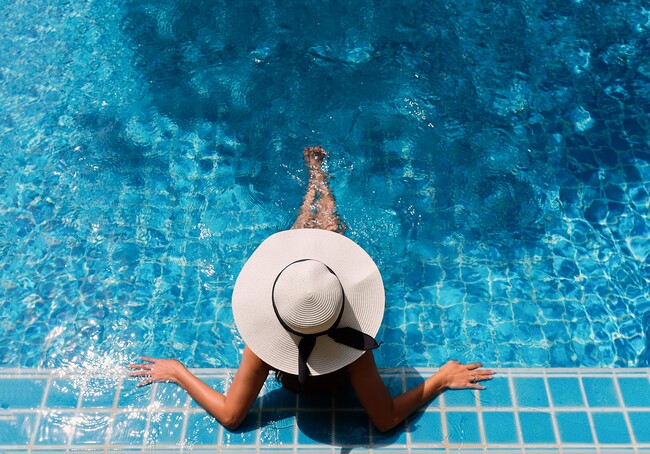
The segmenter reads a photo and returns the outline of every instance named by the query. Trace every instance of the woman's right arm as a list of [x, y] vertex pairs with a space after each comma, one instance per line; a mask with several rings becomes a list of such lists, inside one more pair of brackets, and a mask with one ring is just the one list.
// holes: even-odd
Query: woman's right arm
[[174, 382], [180, 386], [202, 407], [228, 429], [233, 429], [239, 426], [246, 416], [262, 387], [268, 375], [269, 367], [245, 346], [241, 364], [226, 395], [211, 388], [188, 370], [178, 360], [168, 359], [160, 359], [144, 357], [140, 359], [151, 364], [134, 364], [129, 367], [134, 371], [129, 375], [139, 377], [146, 377], [138, 386], [142, 386], [155, 382]]
[[423, 405], [447, 389], [484, 389], [485, 387], [475, 382], [491, 379], [494, 374], [491, 370], [478, 369], [483, 365], [478, 363], [463, 365], [456, 361], [450, 361], [440, 368], [438, 372], [427, 379], [419, 385], [393, 398], [386, 387], [377, 369], [372, 352], [368, 351], [360, 358], [348, 367], [349, 374], [351, 383], [362, 405], [374, 426], [380, 431], [384, 432], [390, 430]]

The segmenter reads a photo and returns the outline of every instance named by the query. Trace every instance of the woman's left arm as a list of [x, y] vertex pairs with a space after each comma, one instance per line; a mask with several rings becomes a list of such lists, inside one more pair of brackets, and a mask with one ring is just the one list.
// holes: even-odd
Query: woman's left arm
[[241, 363], [237, 372], [227, 393], [223, 394], [211, 388], [188, 370], [179, 361], [171, 359], [160, 359], [145, 357], [140, 358], [147, 363], [129, 365], [133, 372], [129, 375], [137, 377], [146, 377], [137, 385], [142, 386], [155, 382], [174, 382], [180, 386], [202, 407], [228, 429], [233, 429], [239, 426], [246, 416], [262, 387], [268, 375], [270, 368], [255, 355], [249, 348], [245, 347]]
[[391, 396], [382, 379], [377, 369], [372, 351], [367, 351], [357, 360], [348, 366], [348, 371], [351, 383], [362, 405], [374, 426], [379, 430], [383, 432], [390, 430], [423, 405], [447, 389], [486, 389], [477, 382], [491, 379], [494, 374], [492, 370], [479, 369], [483, 365], [479, 363], [463, 365], [456, 361], [450, 361], [440, 368], [438, 372], [427, 379], [419, 385], [395, 397]]

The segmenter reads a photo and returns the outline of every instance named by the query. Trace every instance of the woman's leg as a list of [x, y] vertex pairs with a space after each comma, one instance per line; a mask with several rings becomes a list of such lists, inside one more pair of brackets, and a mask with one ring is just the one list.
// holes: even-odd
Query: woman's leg
[[329, 176], [321, 167], [326, 156], [326, 151], [317, 145], [316, 147], [305, 147], [303, 155], [304, 161], [308, 168], [309, 174], [309, 180], [307, 190], [298, 216], [292, 228], [319, 228], [336, 232], [341, 233], [345, 232], [345, 226], [336, 212], [336, 204], [334, 196], [330, 190], [328, 182]]

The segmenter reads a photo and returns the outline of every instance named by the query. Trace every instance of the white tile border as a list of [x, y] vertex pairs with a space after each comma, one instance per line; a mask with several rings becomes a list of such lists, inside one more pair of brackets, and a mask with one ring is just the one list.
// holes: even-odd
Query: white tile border
[[[438, 398], [439, 404], [428, 407], [422, 411], [441, 413], [441, 443], [413, 443], [410, 434], [410, 424], [406, 425], [405, 443], [390, 444], [383, 440], [374, 445], [372, 429], [368, 431], [368, 439], [357, 446], [335, 446], [335, 412], [332, 412], [332, 437], [331, 444], [302, 445], [298, 443], [299, 427], [295, 423], [291, 443], [283, 446], [264, 445], [260, 443], [260, 429], [255, 429], [254, 444], [234, 445], [224, 445], [223, 430], [219, 430], [217, 443], [212, 445], [194, 445], [186, 439], [189, 414], [204, 413], [201, 408], [191, 406], [188, 398], [181, 406], [167, 407], [155, 404], [154, 400], [158, 384], [151, 388], [151, 401], [143, 407], [117, 407], [126, 377], [126, 369], [115, 370], [110, 373], [67, 370], [17, 368], [19, 369], [0, 369], [0, 379], [29, 379], [46, 380], [39, 408], [11, 409], [0, 409], [0, 421], [22, 414], [35, 414], [29, 445], [0, 445], [0, 451], [33, 452], [64, 452], [72, 449], [92, 452], [125, 449], [138, 449], [175, 452], [181, 451], [196, 452], [203, 450], [239, 451], [256, 450], [304, 453], [313, 452], [337, 452], [342, 449], [365, 447], [370, 452], [380, 452], [390, 449], [418, 452], [427, 449], [440, 449], [446, 452], [456, 452], [460, 449], [486, 453], [501, 451], [525, 453], [549, 449], [564, 453], [580, 451], [602, 453], [624, 449], [630, 452], [650, 451], [650, 443], [638, 443], [634, 435], [628, 412], [650, 412], [650, 407], [626, 407], [618, 381], [612, 380], [621, 406], [615, 407], [590, 407], [582, 378], [647, 378], [650, 387], [650, 368], [619, 369], [609, 368], [570, 368], [536, 369], [508, 368], [496, 369], [498, 376], [508, 380], [508, 388], [511, 398], [510, 405], [502, 407], [485, 407], [481, 405], [480, 394], [473, 390], [476, 399], [475, 406], [446, 406], [444, 394]], [[74, 432], [68, 436], [65, 445], [35, 445], [42, 416], [57, 409], [47, 408], [47, 400], [52, 380], [61, 379], [82, 379], [76, 407], [60, 410], [69, 413], [78, 419], [85, 413], [109, 416], [104, 443], [93, 445], [74, 444]], [[147, 432], [152, 415], [172, 411], [184, 414], [180, 436], [181, 445], [148, 445]], [[128, 413], [129, 409], [148, 414], [142, 443], [131, 445], [112, 445], [113, 422], [117, 413]], [[556, 443], [551, 444], [524, 444], [519, 417], [519, 411], [544, 411], [550, 415]], [[452, 407], [454, 411], [476, 412], [481, 443], [474, 445], [450, 443], [445, 415]], [[618, 444], [599, 444], [592, 416], [595, 412], [622, 412], [630, 437], [630, 443]], [[593, 443], [562, 444], [555, 414], [576, 411], [587, 413]], [[483, 420], [483, 411], [505, 412], [514, 414], [518, 440], [514, 443], [491, 444], [487, 441]], [[515, 397], [515, 385], [513, 379], [525, 377], [543, 378], [549, 402], [547, 407], [519, 407]], [[548, 378], [577, 377], [584, 405], [579, 407], [554, 407]], [[116, 379], [116, 390], [112, 407], [84, 407], [82, 397], [89, 378]], [[384, 369], [380, 371], [383, 377], [400, 377], [404, 390], [407, 378], [426, 377], [436, 372], [435, 368], [406, 368], [402, 369]], [[193, 369], [200, 378], [222, 378], [229, 382], [233, 375], [233, 369]], [[260, 424], [263, 411], [275, 411], [280, 408], [265, 408], [263, 395], [257, 417]], [[295, 410], [306, 411], [296, 402]], [[341, 409], [338, 411], [350, 411], [356, 409]]]

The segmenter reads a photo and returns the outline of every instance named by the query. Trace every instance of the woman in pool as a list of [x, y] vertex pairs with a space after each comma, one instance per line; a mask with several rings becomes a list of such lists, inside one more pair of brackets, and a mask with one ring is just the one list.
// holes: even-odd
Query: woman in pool
[[223, 394], [209, 387], [174, 359], [141, 358], [144, 363], [131, 365], [131, 376], [144, 378], [139, 385], [155, 382], [173, 382], [185, 389], [192, 398], [223, 425], [231, 429], [241, 424], [271, 371], [287, 387], [297, 392], [324, 392], [348, 379], [372, 423], [380, 432], [391, 429], [420, 407], [447, 389], [485, 389], [479, 382], [491, 379], [494, 371], [482, 369], [480, 363], [463, 365], [456, 361], [449, 361], [423, 383], [395, 397], [391, 396], [380, 376], [371, 350], [379, 346], [374, 338], [380, 327], [384, 309], [384, 288], [378, 268], [362, 248], [341, 234], [346, 229], [336, 211], [335, 199], [329, 188], [328, 176], [321, 166], [327, 154], [321, 147], [309, 147], [304, 150], [304, 159], [309, 171], [309, 183], [299, 215], [291, 230], [277, 233], [266, 239], [248, 259], [235, 283], [232, 300], [235, 323], [245, 343], [242, 360], [228, 391]]

